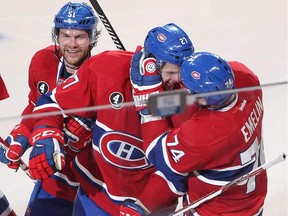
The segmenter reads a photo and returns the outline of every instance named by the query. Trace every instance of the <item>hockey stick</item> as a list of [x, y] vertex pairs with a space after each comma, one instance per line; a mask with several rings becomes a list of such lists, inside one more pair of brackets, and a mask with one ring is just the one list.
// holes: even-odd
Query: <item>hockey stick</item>
[[[29, 169], [26, 163], [21, 159], [19, 160], [20, 164], [19, 167], [20, 165], [20, 167], [30, 179], [32, 179], [35, 184], [36, 182], [36, 180], [32, 178], [29, 172]], [[6, 150], [7, 150], [9, 146], [8, 145], [3, 139], [4, 138], [0, 137], [0, 148], [2, 148]]]
[[111, 37], [112, 40], [118, 49], [119, 50], [126, 50], [124, 46], [120, 40], [120, 39], [112, 26], [104, 12], [101, 7], [97, 1], [98, 0], [89, 0], [93, 7], [97, 13], [100, 19]]
[[181, 215], [186, 212], [197, 207], [203, 203], [214, 198], [218, 196], [229, 189], [230, 188], [254, 176], [255, 176], [259, 175], [262, 171], [266, 170], [280, 162], [284, 161], [286, 159], [287, 155], [283, 153], [275, 159], [269, 162], [268, 162], [244, 175], [230, 182], [223, 186], [218, 190], [210, 193], [205, 196], [201, 197], [201, 198], [194, 202], [189, 204], [181, 209], [172, 214], [171, 216], [177, 216]]

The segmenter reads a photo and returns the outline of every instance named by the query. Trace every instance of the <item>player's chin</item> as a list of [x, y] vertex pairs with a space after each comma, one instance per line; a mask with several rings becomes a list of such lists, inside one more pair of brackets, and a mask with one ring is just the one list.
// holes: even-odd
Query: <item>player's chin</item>
[[78, 55], [66, 55], [65, 58], [65, 60], [68, 64], [73, 65], [77, 65], [81, 62], [82, 62], [83, 57]]
[[164, 84], [164, 88], [166, 91], [173, 90], [175, 88], [175, 84], [173, 83], [164, 83], [163, 86]]
[[64, 57], [67, 59], [81, 59], [83, 55], [82, 53], [78, 52], [65, 52]]

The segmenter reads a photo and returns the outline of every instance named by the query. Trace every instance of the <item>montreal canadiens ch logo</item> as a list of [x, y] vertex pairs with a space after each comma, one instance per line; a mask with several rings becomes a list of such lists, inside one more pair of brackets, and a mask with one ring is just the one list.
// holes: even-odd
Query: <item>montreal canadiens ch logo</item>
[[192, 71], [191, 75], [193, 79], [200, 79], [200, 77], [201, 77], [199, 72], [195, 71]]
[[161, 33], [157, 35], [157, 37], [158, 41], [163, 42], [165, 42], [167, 38], [164, 34]]
[[133, 169], [146, 168], [151, 166], [144, 153], [142, 149], [143, 141], [136, 137], [126, 134], [119, 132], [111, 131], [113, 132], [108, 132], [101, 138], [99, 147], [103, 157], [110, 163], [117, 167], [128, 169]]

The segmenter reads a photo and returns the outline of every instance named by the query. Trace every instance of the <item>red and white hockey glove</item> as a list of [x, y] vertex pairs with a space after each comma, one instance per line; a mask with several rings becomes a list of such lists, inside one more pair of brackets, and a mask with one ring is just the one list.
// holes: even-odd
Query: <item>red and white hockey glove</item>
[[135, 105], [136, 110], [148, 114], [146, 101], [151, 94], [157, 94], [163, 90], [162, 79], [161, 74], [158, 73], [156, 67], [156, 60], [150, 57], [145, 59], [145, 54], [143, 49], [133, 55], [131, 62], [130, 73], [130, 80], [132, 85], [133, 93], [133, 97]]
[[120, 216], [144, 216], [145, 214], [144, 210], [132, 200], [125, 200], [123, 204], [120, 207]]
[[0, 161], [5, 164], [7, 164], [9, 168], [13, 169], [18, 170], [19, 166], [20, 166], [20, 162], [19, 160], [26, 150], [27, 150], [30, 145], [28, 139], [30, 135], [30, 131], [26, 126], [22, 124], [17, 124], [6, 139], [5, 142], [7, 143], [7, 147], [8, 147], [7, 151], [2, 148], [1, 150], [0, 148]]
[[65, 152], [73, 156], [74, 156], [79, 152], [86, 146], [92, 143], [92, 127], [94, 122], [93, 120], [89, 118], [85, 118], [78, 116], [71, 115], [73, 116], [69, 116], [66, 120], [65, 126], [63, 130], [65, 138]]
[[65, 155], [63, 147], [64, 139], [63, 132], [56, 128], [43, 128], [43, 127], [34, 130], [31, 135], [30, 139], [31, 145], [32, 143], [33, 148], [30, 154], [29, 161], [29, 171], [32, 178], [41, 180], [46, 179], [53, 175], [57, 170], [61, 170], [65, 163]]

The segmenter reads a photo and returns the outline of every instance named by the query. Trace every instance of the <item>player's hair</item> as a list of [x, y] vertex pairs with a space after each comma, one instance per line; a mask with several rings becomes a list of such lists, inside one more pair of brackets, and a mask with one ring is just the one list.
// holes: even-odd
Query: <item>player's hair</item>
[[[189, 57], [185, 59], [181, 67], [180, 73], [181, 83], [189, 90], [191, 94], [195, 94], [211, 92], [227, 90], [234, 88], [234, 80], [235, 82], [234, 74], [229, 64], [222, 58], [212, 53], [204, 52], [196, 52]], [[231, 97], [233, 93], [218, 94], [213, 94], [209, 96], [201, 97], [205, 99], [209, 106], [214, 106], [218, 108], [226, 104]]]
[[91, 41], [90, 46], [90, 50], [97, 44], [100, 33], [100, 31], [97, 31], [97, 25], [99, 21], [99, 17], [95, 14], [93, 10], [88, 4], [84, 2], [80, 3], [75, 3], [69, 2], [65, 4], [55, 16], [54, 21], [54, 26], [52, 30], [52, 38], [56, 45], [58, 42], [59, 30], [62, 29], [75, 29], [84, 30], [88, 32]]
[[194, 51], [194, 47], [191, 41], [185, 31], [175, 24], [174, 23], [170, 23], [163, 26], [152, 28], [148, 33], [145, 39], [144, 44], [144, 49], [147, 57], [154, 57], [156, 60], [156, 65], [158, 69], [162, 69], [163, 63], [168, 62], [174, 64], [180, 65], [183, 61], [184, 57], [191, 55]]

